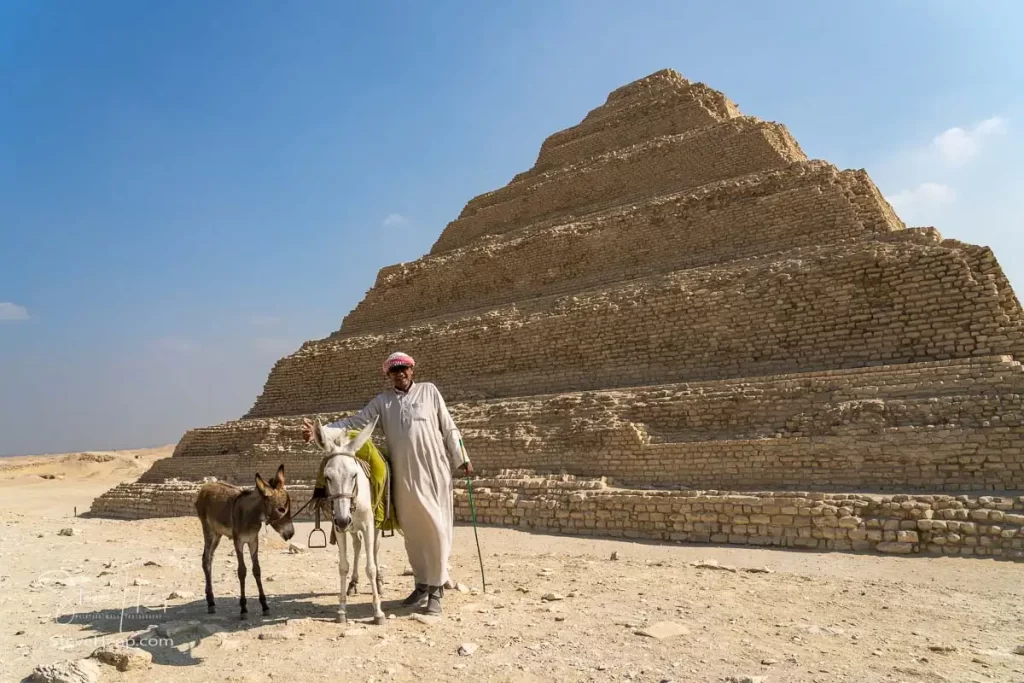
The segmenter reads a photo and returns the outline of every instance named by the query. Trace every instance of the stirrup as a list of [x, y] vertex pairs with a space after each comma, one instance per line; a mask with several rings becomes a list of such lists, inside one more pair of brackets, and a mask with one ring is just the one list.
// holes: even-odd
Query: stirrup
[[[308, 548], [314, 549], [326, 548], [327, 544], [327, 539], [326, 534], [320, 525], [320, 507], [318, 502], [315, 508], [315, 525], [313, 530], [311, 530], [307, 543]], [[313, 544], [313, 537], [318, 531], [322, 539], [322, 544], [316, 545]]]

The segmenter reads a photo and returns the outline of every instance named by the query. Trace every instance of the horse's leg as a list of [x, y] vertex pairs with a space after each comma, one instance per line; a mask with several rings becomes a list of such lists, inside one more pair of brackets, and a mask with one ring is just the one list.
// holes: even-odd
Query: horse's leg
[[240, 619], [246, 619], [248, 615], [247, 610], [245, 592], [245, 587], [246, 569], [243, 550], [244, 542], [236, 536], [233, 540], [235, 548], [238, 565], [237, 573], [240, 586], [240, 596], [239, 600], [240, 608]]
[[376, 529], [374, 537], [374, 560], [377, 570], [377, 589], [379, 594], [383, 591], [384, 581], [384, 575], [379, 562], [379, 552], [381, 543], [382, 533], [380, 529]]
[[337, 544], [339, 556], [339, 570], [340, 582], [339, 605], [337, 620], [340, 623], [347, 623], [347, 605], [346, 584], [348, 576], [349, 565], [348, 556], [348, 532], [337, 533]]
[[222, 536], [215, 531], [204, 521], [202, 523], [204, 538], [204, 549], [202, 559], [202, 565], [205, 577], [205, 589], [206, 599], [208, 606], [208, 613], [212, 614], [216, 612], [215, 604], [212, 586], [212, 562], [213, 556]]
[[269, 608], [261, 581], [261, 571], [258, 556], [259, 545], [258, 534], [250, 541], [249, 546], [252, 565], [252, 572], [258, 588], [259, 599], [264, 616], [269, 612]]
[[353, 596], [358, 594], [358, 587], [359, 561], [362, 544], [362, 540], [359, 534], [352, 534], [353, 551], [352, 576], [348, 584], [347, 594]]
[[376, 543], [373, 519], [371, 517], [369, 521], [364, 523], [362, 533], [365, 537], [366, 549], [366, 568], [368, 580], [371, 586], [374, 615], [374, 623], [377, 625], [384, 625], [385, 616], [381, 608], [380, 591], [378, 585], [378, 573], [376, 558]]

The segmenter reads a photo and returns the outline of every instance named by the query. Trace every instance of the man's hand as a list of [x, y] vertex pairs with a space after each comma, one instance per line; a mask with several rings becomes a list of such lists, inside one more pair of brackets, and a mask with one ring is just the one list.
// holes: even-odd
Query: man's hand
[[308, 418], [303, 418], [303, 438], [306, 443], [310, 442], [313, 438], [313, 434], [314, 426]]
[[470, 476], [474, 474], [474, 470], [472, 465], [470, 461], [466, 461], [466, 462], [459, 466], [458, 470], [463, 472], [466, 476]]

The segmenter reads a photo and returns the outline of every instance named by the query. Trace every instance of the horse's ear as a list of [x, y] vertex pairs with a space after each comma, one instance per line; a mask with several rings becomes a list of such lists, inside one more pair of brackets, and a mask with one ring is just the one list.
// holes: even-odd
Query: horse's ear
[[282, 463], [277, 470], [275, 475], [270, 484], [272, 488], [277, 489], [283, 487], [285, 482], [284, 475], [284, 466]]
[[266, 496], [268, 492], [268, 487], [262, 478], [259, 473], [256, 473], [255, 478], [256, 489], [262, 496]]
[[370, 439], [379, 419], [379, 416], [375, 416], [371, 422], [359, 432], [359, 434], [348, 444], [353, 454], [357, 453], [368, 440]]

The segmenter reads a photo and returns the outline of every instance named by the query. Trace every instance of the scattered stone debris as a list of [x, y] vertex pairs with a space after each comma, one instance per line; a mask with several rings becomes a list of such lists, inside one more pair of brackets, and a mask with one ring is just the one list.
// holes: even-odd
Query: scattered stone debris
[[70, 527], [62, 528], [58, 533], [59, 536], [74, 536], [82, 534], [79, 529]]
[[416, 613], [412, 615], [412, 619], [420, 623], [427, 625], [435, 625], [440, 622], [440, 617], [424, 614]]
[[306, 549], [293, 543], [289, 543], [288, 548], [288, 552], [291, 554], [301, 554], [306, 552]]
[[191, 591], [175, 590], [169, 594], [168, 599], [184, 599], [186, 600], [195, 598], [195, 593]]
[[610, 556], [610, 560], [615, 561], [619, 559], [617, 551], [613, 551]]
[[403, 570], [401, 575], [404, 576], [414, 576], [414, 572], [411, 566], [407, 565]]
[[455, 590], [461, 593], [466, 593], [470, 592], [470, 587], [463, 583], [460, 582], [455, 584]]
[[700, 560], [690, 563], [690, 567], [701, 569], [710, 569], [727, 571], [734, 573], [738, 571], [735, 567], [728, 565], [721, 565], [717, 560], [711, 559], [709, 560]]
[[458, 651], [459, 656], [470, 656], [474, 654], [478, 649], [478, 645], [474, 643], [464, 643], [459, 646]]
[[144, 579], [136, 578], [133, 582], [132, 586], [138, 586], [138, 587], [151, 585], [151, 581]]
[[96, 663], [88, 659], [81, 659], [37, 666], [33, 671], [29, 680], [35, 683], [95, 683], [100, 680], [101, 670]]
[[191, 632], [197, 629], [200, 624], [199, 620], [190, 620], [186, 621], [173, 621], [158, 625], [156, 631], [159, 636], [173, 639], [183, 634]]
[[772, 574], [776, 572], [768, 567], [749, 567], [741, 570], [747, 573], [755, 573]]
[[658, 640], [662, 640], [667, 638], [690, 634], [689, 628], [675, 622], [662, 621], [634, 631], [636, 635], [654, 638]]
[[957, 647], [950, 645], [929, 645], [929, 650], [934, 652], [941, 653], [946, 653], [957, 652]]
[[23, 630], [18, 630], [20, 631], [16, 631], [14, 635], [17, 636], [24, 635], [26, 632]]
[[765, 679], [760, 676], [729, 676], [724, 679], [724, 683], [763, 683]]
[[157, 567], [159, 568], [163, 566], [159, 563], [155, 561], [149, 560], [144, 563], [144, 566], [151, 567]]
[[106, 645], [96, 649], [91, 656], [101, 662], [115, 667], [119, 671], [123, 672], [131, 670], [150, 668], [152, 661], [152, 653], [139, 648], [116, 644], [113, 645]]
[[764, 658], [761, 662], [762, 665], [769, 666], [773, 665], [777, 663], [777, 660], [772, 658]]
[[564, 596], [560, 594], [554, 592], [550, 592], [544, 594], [541, 599], [547, 602], [564, 600]]
[[296, 638], [295, 633], [286, 625], [275, 628], [271, 628], [263, 631], [259, 634], [258, 639], [270, 641], [279, 641], [292, 640]]

